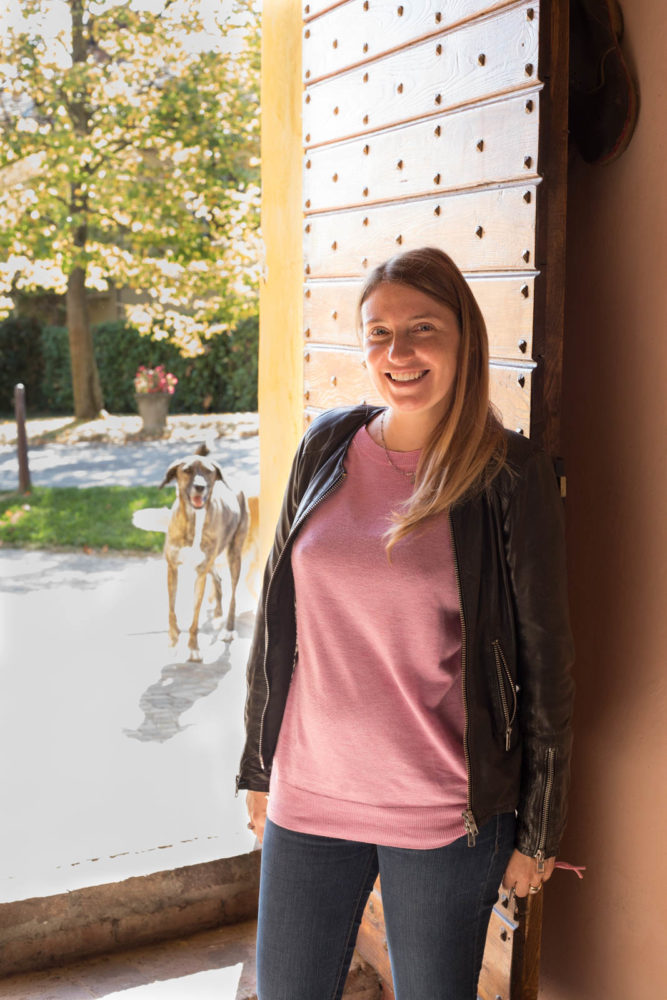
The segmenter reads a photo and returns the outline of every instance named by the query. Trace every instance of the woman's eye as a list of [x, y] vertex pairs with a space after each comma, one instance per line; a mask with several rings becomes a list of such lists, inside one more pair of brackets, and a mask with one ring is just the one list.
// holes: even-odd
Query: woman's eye
[[417, 332], [431, 332], [434, 328], [432, 324], [428, 323], [419, 323], [416, 328]]
[[374, 328], [366, 332], [368, 333], [365, 335], [369, 338], [380, 338], [386, 336], [389, 332], [384, 328]]

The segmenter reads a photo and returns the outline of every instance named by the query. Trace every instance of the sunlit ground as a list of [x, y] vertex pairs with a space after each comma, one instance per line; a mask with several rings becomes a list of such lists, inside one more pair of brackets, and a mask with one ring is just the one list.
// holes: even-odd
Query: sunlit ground
[[163, 982], [157, 982], [108, 994], [107, 1000], [186, 1000], [235, 1000], [242, 972], [242, 963], [227, 968], [205, 971]]

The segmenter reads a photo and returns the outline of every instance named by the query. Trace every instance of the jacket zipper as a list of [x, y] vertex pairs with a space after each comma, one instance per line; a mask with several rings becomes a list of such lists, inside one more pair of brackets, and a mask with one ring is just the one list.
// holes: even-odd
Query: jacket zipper
[[467, 665], [467, 637], [459, 570], [458, 558], [451, 514], [448, 514], [448, 519], [453, 548], [455, 572], [458, 593], [459, 615], [461, 626], [461, 647], [462, 687], [464, 714], [464, 728], [463, 745], [467, 779], [467, 800], [466, 809], [462, 814], [469, 847], [474, 847], [479, 830], [472, 809], [472, 783], [469, 746], [469, 714], [466, 693]]
[[545, 785], [541, 813], [538, 843], [538, 848], [535, 854], [537, 862], [537, 873], [544, 873], [547, 829], [552, 791], [553, 791], [556, 747], [548, 747], [545, 752], [546, 772]]
[[294, 535], [306, 519], [344, 480], [347, 474], [343, 471], [339, 478], [319, 497], [315, 499], [298, 520], [294, 522], [279, 556], [268, 584], [264, 609], [265, 643], [265, 651], [263, 663], [263, 667], [267, 694], [261, 717], [258, 741], [258, 756], [262, 770], [266, 771], [262, 748], [265, 717], [269, 702], [270, 696], [267, 662], [269, 645], [268, 620], [268, 609], [270, 592], [273, 581], [280, 565], [284, 554], [287, 550]]
[[[516, 714], [517, 705], [516, 692], [499, 640], [495, 639], [492, 643], [494, 652], [498, 685], [502, 705], [503, 715], [505, 723], [505, 750], [509, 752], [511, 743], [512, 727]], [[505, 692], [504, 677], [506, 677], [513, 693], [512, 706], [511, 713], [508, 703], [507, 697]]]

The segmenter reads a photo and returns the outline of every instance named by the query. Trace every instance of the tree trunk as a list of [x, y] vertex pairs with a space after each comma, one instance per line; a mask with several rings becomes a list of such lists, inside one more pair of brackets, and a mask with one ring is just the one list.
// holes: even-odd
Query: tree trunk
[[98, 372], [93, 349], [93, 343], [88, 314], [85, 287], [85, 270], [77, 266], [68, 277], [67, 294], [67, 324], [69, 340], [74, 401], [74, 416], [79, 419], [94, 419], [103, 407], [103, 401]]
[[[95, 357], [88, 313], [85, 286], [85, 265], [77, 264], [69, 274], [67, 288], [67, 325], [69, 337], [75, 417], [79, 419], [94, 419], [104, 405]], [[70, 199], [70, 213], [74, 222], [73, 245], [81, 254], [78, 259], [82, 261], [87, 239], [88, 202], [84, 187], [77, 183], [72, 183]], [[84, 27], [84, 0], [68, 0], [72, 18], [72, 60], [75, 66], [85, 64], [87, 57], [87, 43]], [[89, 95], [85, 86], [67, 105], [74, 131], [78, 137], [85, 139], [89, 135], [91, 111], [88, 100]]]

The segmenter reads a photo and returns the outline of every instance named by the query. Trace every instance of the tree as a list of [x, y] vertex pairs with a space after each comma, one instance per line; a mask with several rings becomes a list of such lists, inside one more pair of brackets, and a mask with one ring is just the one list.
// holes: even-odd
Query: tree
[[143, 332], [175, 338], [184, 352], [197, 353], [208, 336], [233, 326], [256, 310], [259, 208], [258, 161], [259, 22], [253, 0], [208, 4], [192, 0], [22, 0], [12, 19], [0, 24], [0, 173], [6, 184], [0, 195], [0, 294], [0, 310], [13, 308], [12, 292], [39, 287], [65, 292], [76, 416], [89, 419], [99, 412], [102, 402], [86, 305], [86, 288], [126, 287], [137, 292], [128, 316]]

